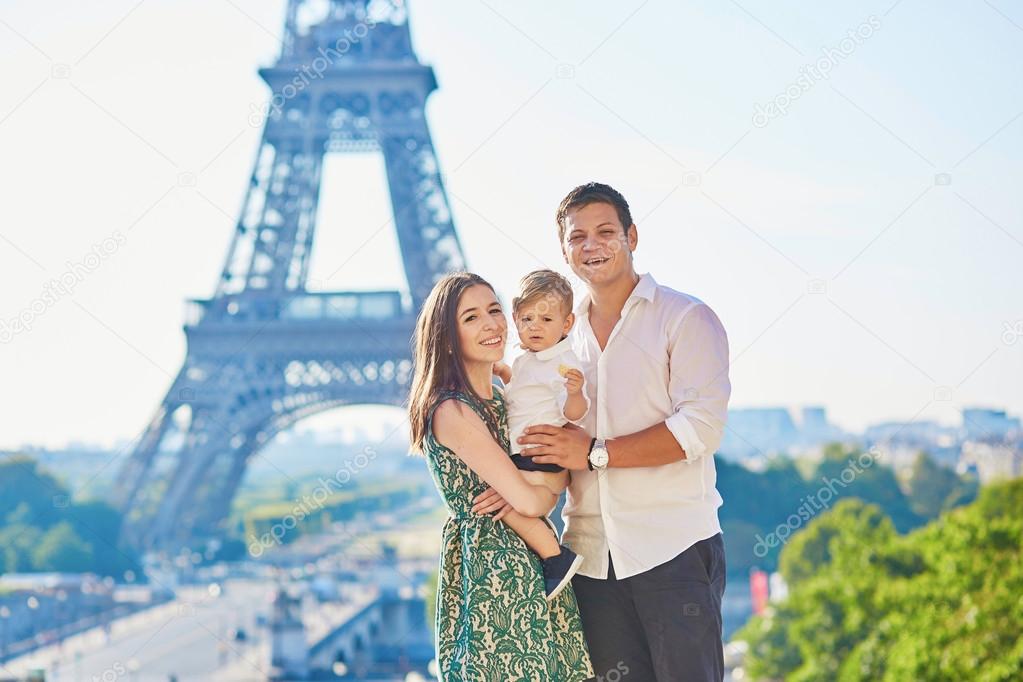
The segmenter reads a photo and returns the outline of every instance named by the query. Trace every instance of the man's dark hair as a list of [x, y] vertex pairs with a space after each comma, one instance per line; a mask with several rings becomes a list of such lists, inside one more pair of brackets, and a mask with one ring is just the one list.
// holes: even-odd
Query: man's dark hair
[[609, 185], [595, 182], [590, 182], [572, 189], [561, 202], [557, 210], [556, 217], [559, 235], [559, 241], [564, 242], [565, 222], [568, 212], [595, 203], [606, 203], [614, 207], [626, 235], [633, 222], [628, 204], [623, 195]]

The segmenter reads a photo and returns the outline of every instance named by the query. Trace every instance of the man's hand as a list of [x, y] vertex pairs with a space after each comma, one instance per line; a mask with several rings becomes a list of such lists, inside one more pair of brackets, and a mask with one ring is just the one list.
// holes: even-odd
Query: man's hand
[[493, 514], [493, 520], [496, 521], [502, 518], [513, 509], [510, 503], [506, 502], [496, 490], [492, 488], [487, 488], [487, 490], [474, 498], [471, 512], [479, 514]]
[[583, 387], [584, 379], [582, 372], [577, 369], [569, 369], [565, 375], [565, 383], [567, 391], [569, 395], [575, 395], [580, 393]]
[[521, 455], [533, 457], [535, 462], [556, 464], [570, 470], [588, 470], [588, 460], [591, 438], [588, 432], [570, 423], [560, 427], [547, 424], [528, 427], [517, 441], [521, 445], [536, 444], [536, 447], [521, 450]]

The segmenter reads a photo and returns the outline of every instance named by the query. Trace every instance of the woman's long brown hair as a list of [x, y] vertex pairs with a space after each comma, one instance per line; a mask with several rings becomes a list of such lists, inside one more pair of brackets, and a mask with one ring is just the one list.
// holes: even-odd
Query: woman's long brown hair
[[430, 411], [443, 390], [457, 390], [466, 393], [482, 406], [486, 404], [472, 387], [463, 362], [458, 330], [457, 308], [463, 292], [472, 286], [484, 285], [493, 291], [493, 287], [478, 275], [466, 272], [447, 274], [436, 283], [426, 300], [417, 320], [413, 341], [413, 357], [414, 369], [408, 404], [411, 452], [422, 453]]

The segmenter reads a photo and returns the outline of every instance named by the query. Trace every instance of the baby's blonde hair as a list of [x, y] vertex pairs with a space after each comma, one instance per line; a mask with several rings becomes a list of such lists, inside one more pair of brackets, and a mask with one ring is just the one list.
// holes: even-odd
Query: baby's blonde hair
[[535, 303], [535, 307], [542, 313], [553, 308], [555, 303], [561, 306], [562, 313], [567, 314], [573, 311], [573, 291], [570, 283], [563, 275], [548, 269], [543, 269], [530, 272], [521, 279], [519, 285], [519, 295], [513, 298], [512, 302], [513, 314], [518, 314], [522, 308], [529, 304]]

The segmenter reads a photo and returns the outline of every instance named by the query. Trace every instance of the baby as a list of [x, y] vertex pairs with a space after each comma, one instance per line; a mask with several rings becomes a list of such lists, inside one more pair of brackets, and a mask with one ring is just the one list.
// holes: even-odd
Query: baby
[[[581, 365], [566, 336], [574, 323], [572, 287], [566, 278], [550, 270], [537, 270], [526, 275], [520, 282], [520, 294], [512, 300], [513, 317], [524, 353], [516, 358], [511, 368], [500, 362], [494, 369], [504, 382], [510, 440], [514, 452], [521, 447], [524, 452], [517, 452], [511, 458], [530, 484], [547, 486], [557, 499], [569, 483], [569, 472], [558, 465], [535, 463], [528, 453], [529, 446], [517, 446], [517, 440], [528, 426], [542, 424], [562, 425], [569, 421], [577, 423], [588, 413], [590, 404], [584, 390], [585, 379], [580, 369]], [[547, 596], [551, 600], [567, 585], [582, 563], [582, 558], [558, 543], [556, 535], [547, 525], [526, 517], [508, 514], [505, 518], [510, 526], [542, 560]]]

